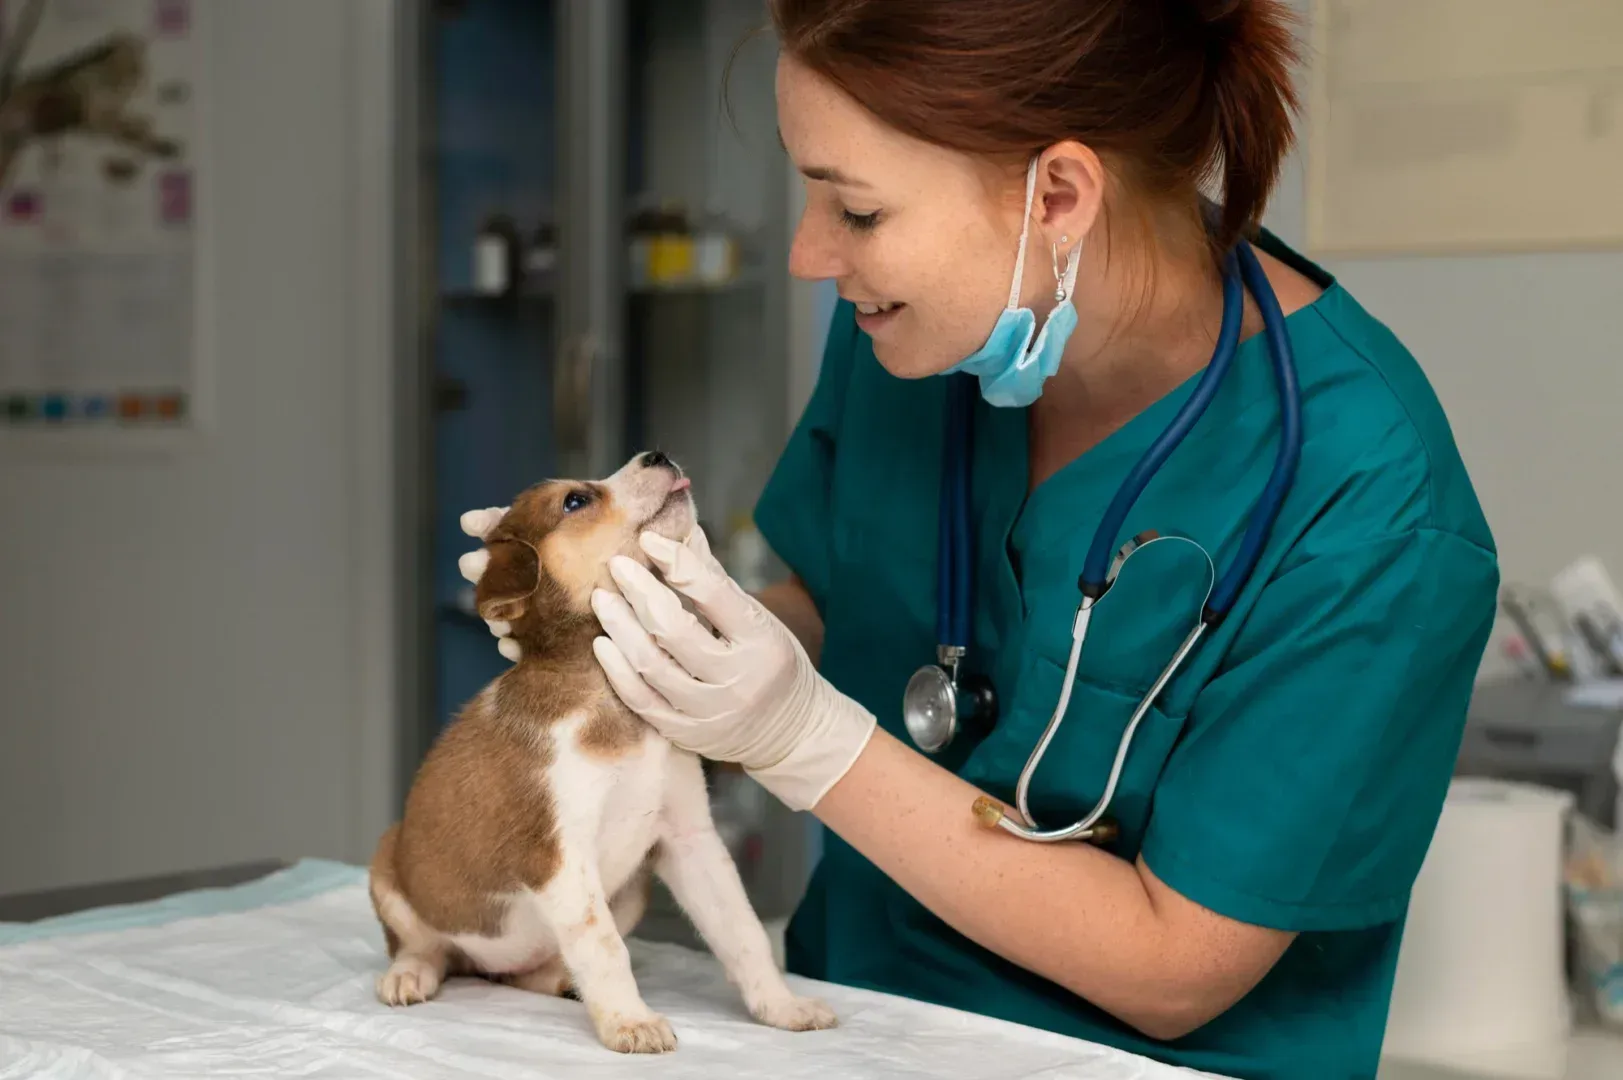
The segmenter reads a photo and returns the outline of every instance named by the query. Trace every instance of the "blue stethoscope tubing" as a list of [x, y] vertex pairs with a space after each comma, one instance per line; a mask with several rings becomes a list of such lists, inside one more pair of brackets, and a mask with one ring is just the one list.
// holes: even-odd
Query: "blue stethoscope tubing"
[[[1224, 259], [1224, 312], [1214, 355], [1189, 399], [1125, 478], [1096, 529], [1077, 583], [1082, 596], [1073, 623], [1072, 646], [1060, 699], [1044, 733], [1022, 769], [1015, 794], [1022, 824], [991, 799], [977, 799], [975, 814], [985, 824], [1033, 841], [1104, 840], [1117, 835], [1114, 826], [1104, 820], [1138, 724], [1206, 631], [1223, 621], [1254, 571], [1294, 479], [1302, 447], [1301, 395], [1293, 352], [1281, 307], [1250, 245], [1242, 240]], [[1129, 512], [1149, 482], [1205, 412], [1236, 356], [1247, 288], [1261, 311], [1281, 409], [1281, 438], [1273, 469], [1254, 507], [1234, 561], [1209, 593], [1198, 621], [1140, 703], [1124, 731], [1106, 789], [1090, 813], [1074, 824], [1050, 830], [1037, 829], [1027, 802], [1031, 781], [1066, 712], [1082, 643], [1093, 611], [1112, 583], [1111, 562], [1117, 551], [1116, 539]], [[970, 644], [973, 578], [970, 491], [974, 383], [963, 376], [948, 395], [938, 547], [938, 655], [952, 657], [953, 680]]]

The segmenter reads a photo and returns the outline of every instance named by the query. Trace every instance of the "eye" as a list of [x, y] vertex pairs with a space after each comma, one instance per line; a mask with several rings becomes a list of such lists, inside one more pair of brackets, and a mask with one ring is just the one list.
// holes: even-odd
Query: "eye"
[[843, 208], [840, 212], [841, 223], [854, 232], [868, 232], [874, 229], [879, 221], [880, 215], [878, 211], [863, 215], [856, 214]]
[[565, 514], [574, 512], [590, 504], [592, 500], [591, 494], [583, 490], [577, 490], [567, 493], [562, 503], [562, 509]]

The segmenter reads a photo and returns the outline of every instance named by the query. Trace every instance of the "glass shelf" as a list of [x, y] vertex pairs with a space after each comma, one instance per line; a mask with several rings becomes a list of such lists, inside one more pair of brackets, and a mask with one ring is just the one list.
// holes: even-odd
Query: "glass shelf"
[[[628, 296], [699, 296], [736, 293], [761, 289], [766, 286], [765, 276], [758, 272], [748, 272], [723, 281], [711, 282], [696, 280], [642, 283], [629, 286], [626, 291]], [[442, 302], [451, 305], [489, 305], [550, 303], [556, 299], [557, 291], [554, 283], [548, 281], [523, 285], [513, 293], [491, 293], [468, 289], [450, 289], [441, 294]]]

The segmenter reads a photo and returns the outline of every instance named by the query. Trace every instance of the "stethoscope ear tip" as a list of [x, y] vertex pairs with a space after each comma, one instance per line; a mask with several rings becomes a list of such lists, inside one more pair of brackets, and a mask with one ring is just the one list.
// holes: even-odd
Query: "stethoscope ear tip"
[[1003, 819], [1006, 812], [1003, 806], [993, 799], [984, 795], [976, 798], [972, 806], [972, 812], [980, 825], [989, 829], [998, 827]]

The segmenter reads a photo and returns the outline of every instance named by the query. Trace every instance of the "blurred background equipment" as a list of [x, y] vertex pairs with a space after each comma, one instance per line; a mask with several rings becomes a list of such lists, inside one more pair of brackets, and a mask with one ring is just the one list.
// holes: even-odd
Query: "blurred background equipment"
[[1601, 558], [1584, 554], [1557, 572], [1546, 586], [1507, 581], [1503, 599], [1508, 621], [1500, 647], [1513, 664], [1511, 674], [1480, 680], [1471, 707], [1448, 800], [1417, 883], [1404, 935], [1384, 1052], [1394, 1064], [1393, 1080], [1459, 1076], [1550, 1077], [1589, 1076], [1588, 1068], [1614, 1070], [1619, 1056], [1594, 1031], [1623, 1031], [1623, 683], [1614, 660], [1623, 604]]

